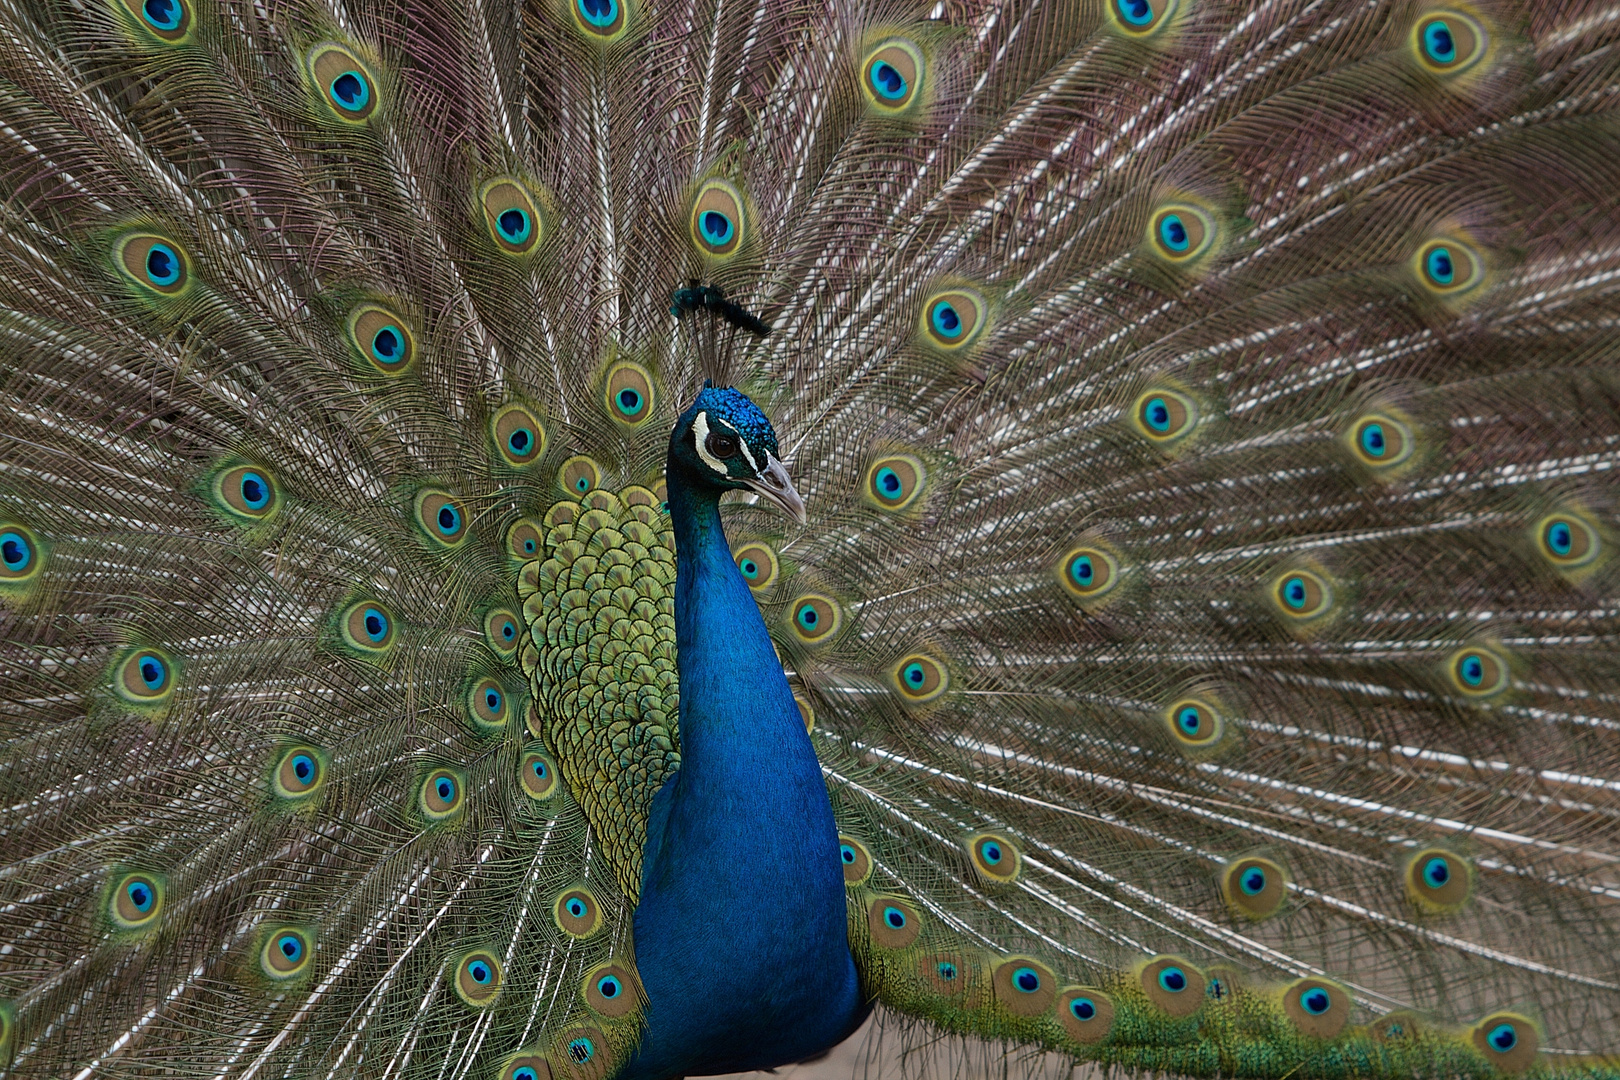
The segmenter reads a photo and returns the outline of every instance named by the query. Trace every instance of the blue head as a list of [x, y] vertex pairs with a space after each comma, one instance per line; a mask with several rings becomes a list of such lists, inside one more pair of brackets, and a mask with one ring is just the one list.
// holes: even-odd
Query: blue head
[[707, 491], [717, 496], [727, 490], [752, 490], [802, 523], [805, 519], [803, 502], [791, 484], [788, 474], [778, 456], [779, 449], [775, 433], [767, 417], [750, 399], [735, 389], [706, 386], [678, 420], [672, 434], [667, 465], [669, 483], [694, 492]]

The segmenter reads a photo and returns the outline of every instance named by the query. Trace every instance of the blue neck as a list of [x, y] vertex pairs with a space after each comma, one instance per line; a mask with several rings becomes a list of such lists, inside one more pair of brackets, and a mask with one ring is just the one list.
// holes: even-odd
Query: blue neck
[[835, 826], [818, 762], [759, 611], [731, 555], [720, 521], [718, 491], [691, 485], [671, 466], [667, 489], [677, 548], [675, 608], [682, 766], [655, 799], [644, 856], [643, 889], [634, 924], [637, 967], [649, 999], [644, 1043], [621, 1077], [642, 1080], [767, 1068], [810, 1057], [847, 1036], [866, 1014], [847, 945], [844, 885]]

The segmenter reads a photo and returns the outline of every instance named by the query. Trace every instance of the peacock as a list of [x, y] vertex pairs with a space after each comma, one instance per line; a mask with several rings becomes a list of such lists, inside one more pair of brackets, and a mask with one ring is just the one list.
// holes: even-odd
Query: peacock
[[666, 1080], [810, 1062], [875, 1017], [905, 1045], [985, 1046], [1015, 1075], [1051, 1058], [1134, 1074], [1291, 1080], [1620, 1079], [1620, 4], [1585, 0], [0, 0], [0, 1071], [9, 1076]]

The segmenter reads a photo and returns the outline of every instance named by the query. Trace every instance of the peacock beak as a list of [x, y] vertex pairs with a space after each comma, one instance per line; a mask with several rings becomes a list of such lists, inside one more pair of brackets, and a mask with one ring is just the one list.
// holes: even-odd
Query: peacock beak
[[767, 454], [766, 465], [758, 477], [743, 482], [753, 491], [774, 503], [801, 525], [808, 523], [803, 500], [794, 488], [784, 465], [773, 455]]

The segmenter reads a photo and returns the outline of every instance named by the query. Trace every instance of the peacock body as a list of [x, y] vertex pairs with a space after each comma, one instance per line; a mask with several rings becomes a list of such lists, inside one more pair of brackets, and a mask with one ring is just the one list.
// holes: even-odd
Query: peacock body
[[847, 1036], [873, 1008], [915, 1041], [967, 1035], [1132, 1071], [1259, 1078], [1620, 1077], [1620, 527], [1612, 471], [1620, 455], [1620, 9], [1608, 1], [952, 0], [938, 4], [600, 0], [7, 0], [0, 8], [0, 783], [0, 1067], [17, 1076], [402, 1076], [660, 1080], [803, 1061]]

